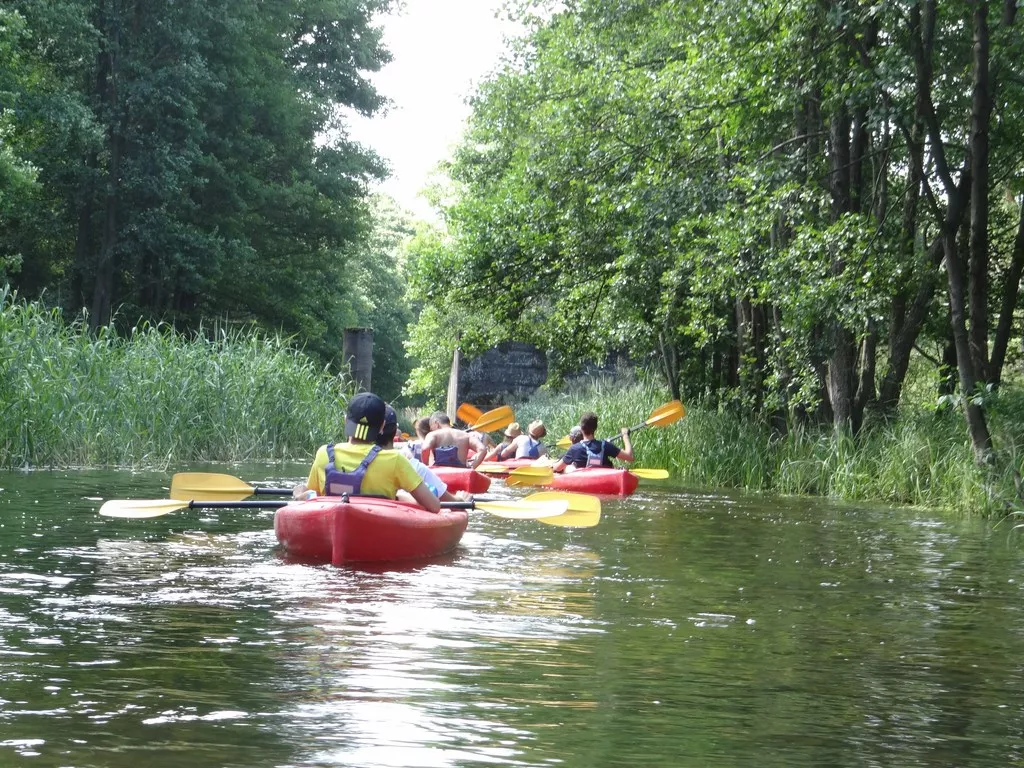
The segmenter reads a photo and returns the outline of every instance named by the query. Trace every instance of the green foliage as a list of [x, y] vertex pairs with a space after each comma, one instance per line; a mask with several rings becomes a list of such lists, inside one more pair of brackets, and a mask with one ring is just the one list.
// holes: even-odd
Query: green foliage
[[37, 185], [34, 195], [18, 195], [20, 209], [0, 201], [0, 250], [24, 257], [15, 284], [28, 298], [48, 293], [73, 317], [86, 308], [91, 327], [105, 326], [116, 313], [121, 322], [171, 320], [180, 328], [197, 329], [204, 318], [219, 316], [293, 334], [328, 361], [337, 354], [342, 328], [357, 318], [346, 267], [361, 240], [370, 229], [364, 201], [369, 181], [385, 173], [379, 158], [346, 138], [345, 108], [372, 115], [383, 102], [365, 76], [390, 59], [372, 18], [390, 8], [391, 0], [324, 0], [256, 5], [216, 0], [201, 3], [55, 0], [12, 0], [0, 18], [0, 103], [15, 106], [0, 116], [6, 148], [2, 169], [32, 167]]
[[57, 466], [160, 466], [172, 462], [300, 458], [308, 455], [313, 446], [342, 431], [347, 382], [326, 372], [281, 336], [241, 330], [210, 338], [178, 334], [166, 325], [140, 324], [123, 338], [109, 325], [90, 335], [83, 322], [64, 323], [59, 312], [20, 300], [6, 288], [0, 297], [0, 466], [11, 468]]

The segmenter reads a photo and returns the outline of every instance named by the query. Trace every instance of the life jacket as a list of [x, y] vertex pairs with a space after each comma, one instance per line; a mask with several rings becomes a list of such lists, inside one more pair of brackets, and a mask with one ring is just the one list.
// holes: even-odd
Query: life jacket
[[325, 468], [325, 495], [329, 496], [354, 495], [360, 495], [361, 484], [368, 467], [382, 450], [380, 446], [374, 445], [363, 459], [356, 469], [350, 472], [345, 472], [336, 468], [335, 461], [334, 444], [327, 444], [328, 463]]
[[[599, 467], [606, 466], [605, 461], [605, 442], [602, 440], [595, 439], [590, 441], [584, 441], [582, 444], [586, 452], [586, 467]], [[596, 452], [591, 449], [592, 443], [596, 443], [600, 446], [600, 450]]]
[[457, 445], [449, 445], [435, 448], [433, 452], [432, 464], [442, 466], [465, 467], [465, 464], [459, 458], [459, 450]]
[[539, 448], [541, 443], [531, 436], [527, 436], [527, 440], [517, 450], [515, 458], [521, 458], [538, 459], [540, 456]]

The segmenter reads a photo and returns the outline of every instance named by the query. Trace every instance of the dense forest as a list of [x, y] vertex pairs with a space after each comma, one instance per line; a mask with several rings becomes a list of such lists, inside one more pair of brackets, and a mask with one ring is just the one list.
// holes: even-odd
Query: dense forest
[[0, 284], [8, 280], [23, 298], [41, 298], [73, 317], [84, 311], [93, 330], [114, 322], [129, 328], [141, 319], [173, 322], [181, 330], [247, 322], [291, 334], [326, 362], [338, 357], [342, 329], [349, 324], [377, 327], [379, 382], [397, 394], [407, 373], [401, 341], [410, 318], [401, 302], [386, 304], [372, 297], [405, 292], [390, 247], [413, 230], [394, 207], [367, 198], [371, 182], [387, 173], [383, 160], [346, 137], [346, 113], [375, 114], [386, 102], [366, 78], [389, 60], [376, 19], [391, 8], [391, 0], [330, 0], [257, 3], [217, 0], [183, 3], [154, 0], [12, 0], [0, 8]]
[[[1016, 0], [862, 2], [857, 0], [677, 2], [673, 0], [567, 0], [544, 12], [544, 3], [520, 2], [520, 17], [531, 29], [474, 97], [471, 125], [451, 164], [447, 232], [424, 244], [416, 260], [416, 290], [434, 303], [413, 334], [420, 353], [443, 338], [450, 350], [458, 328], [464, 348], [482, 347], [504, 338], [531, 339], [550, 351], [559, 371], [617, 350], [660, 370], [672, 393], [736, 408], [782, 433], [806, 423], [827, 425], [838, 433], [857, 436], [865, 424], [884, 423], [896, 413], [913, 356], [933, 361], [944, 402], [962, 407], [976, 461], [987, 462], [993, 447], [984, 404], [998, 391], [1020, 339], [1019, 287], [1024, 261], [1024, 46]], [[438, 375], [423, 363], [415, 374], [426, 381]]]
[[659, 374], [671, 394], [741, 414], [782, 434], [813, 424], [850, 437], [896, 416], [912, 365], [923, 360], [934, 367], [935, 400], [961, 410], [975, 461], [989, 462], [994, 449], [986, 407], [1020, 368], [1019, 284], [1024, 266], [1024, 50], [1016, 0], [870, 3], [855, 0], [679, 2], [675, 0], [512, 0], [506, 10], [524, 25], [498, 69], [476, 90], [464, 139], [444, 167], [450, 185], [435, 191], [443, 226], [418, 226], [392, 204], [368, 194], [387, 163], [346, 136], [346, 114], [375, 115], [386, 103], [367, 78], [389, 60], [379, 22], [392, 0], [327, 0], [263, 3], [112, 0], [12, 0], [0, 8], [0, 281], [96, 328], [165, 320], [183, 331], [206, 331], [216, 324], [246, 322], [292, 335], [325, 364], [336, 363], [341, 329], [352, 324], [375, 328], [376, 376], [387, 395], [439, 396], [456, 342], [470, 355], [506, 338], [532, 341], [548, 351], [554, 378], [614, 353]]

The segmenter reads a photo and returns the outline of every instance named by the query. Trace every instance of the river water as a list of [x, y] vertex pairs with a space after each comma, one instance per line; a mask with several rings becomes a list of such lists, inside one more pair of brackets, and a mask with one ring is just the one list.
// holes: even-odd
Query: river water
[[[1024, 547], [1012, 524], [954, 519], [926, 511], [688, 491], [645, 482], [632, 498], [606, 502], [599, 527], [575, 530], [475, 513], [458, 552], [440, 561], [391, 570], [289, 564], [275, 549], [271, 510], [185, 511], [149, 520], [112, 520], [95, 514], [104, 498], [164, 498], [170, 473], [80, 472], [0, 475], [0, 764], [65, 767], [460, 766], [992, 766], [1024, 765]], [[248, 481], [290, 482], [304, 475], [303, 467], [232, 466], [227, 471]]]

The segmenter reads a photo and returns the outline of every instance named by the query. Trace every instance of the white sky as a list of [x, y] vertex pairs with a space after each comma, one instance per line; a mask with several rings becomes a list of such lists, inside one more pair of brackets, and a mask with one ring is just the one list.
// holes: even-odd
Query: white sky
[[426, 201], [418, 194], [425, 186], [438, 163], [451, 155], [450, 149], [459, 141], [469, 109], [465, 101], [476, 85], [495, 67], [504, 48], [502, 35], [516, 29], [510, 22], [495, 18], [503, 0], [406, 0], [404, 11], [381, 19], [385, 32], [385, 44], [393, 54], [393, 61], [371, 77], [378, 90], [393, 102], [387, 114], [369, 120], [353, 114], [350, 123], [350, 134], [353, 139], [373, 148], [392, 165], [392, 176], [380, 188], [421, 219], [436, 218]]

